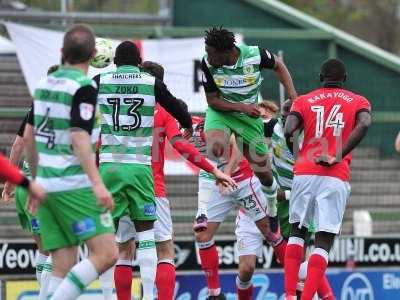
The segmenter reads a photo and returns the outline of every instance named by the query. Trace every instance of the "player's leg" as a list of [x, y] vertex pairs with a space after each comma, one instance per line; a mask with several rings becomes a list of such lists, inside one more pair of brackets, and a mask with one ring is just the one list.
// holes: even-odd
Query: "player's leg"
[[[324, 276], [321, 280], [319, 285], [318, 288], [317, 292], [318, 298], [315, 294], [313, 299], [331, 300], [335, 300], [334, 294], [329, 282], [326, 276]], [[299, 281], [297, 287], [297, 295], [298, 299], [301, 299], [301, 296], [304, 289], [304, 283], [306, 279], [307, 275], [308, 261], [304, 261], [301, 265], [300, 267], [299, 274]]]
[[[115, 264], [118, 256], [118, 252], [115, 242], [114, 229], [111, 214], [97, 205], [96, 197], [91, 189], [80, 189], [82, 190], [72, 192], [60, 193], [54, 198], [52, 211], [56, 218], [61, 228], [66, 239], [75, 245], [85, 242], [89, 249], [90, 256], [78, 263], [70, 269], [68, 273], [53, 295], [54, 299], [66, 300], [75, 299], [83, 292], [85, 288], [101, 274]], [[53, 255], [53, 262], [55, 267], [55, 258]]]
[[221, 292], [221, 288], [219, 280], [219, 259], [217, 249], [213, 238], [220, 224], [234, 207], [234, 203], [232, 197], [228, 196], [221, 196], [215, 184], [207, 207], [208, 217], [208, 225], [205, 231], [195, 232], [196, 244], [199, 250], [199, 254], [202, 268], [206, 277], [208, 289], [209, 298], [223, 299], [225, 297]]
[[254, 176], [239, 183], [239, 187], [233, 194], [241, 206], [242, 206], [245, 213], [255, 224], [268, 243], [273, 247], [275, 254], [279, 261], [283, 264], [286, 246], [286, 242], [280, 233], [279, 224], [278, 224], [276, 232], [271, 230], [270, 221], [266, 212], [268, 211], [268, 204], [259, 179]]
[[118, 299], [123, 300], [130, 300], [131, 296], [132, 274], [132, 262], [134, 250], [134, 244], [135, 232], [133, 223], [131, 220], [129, 209], [129, 201], [125, 194], [126, 184], [124, 179], [132, 177], [128, 174], [125, 174], [126, 170], [124, 164], [102, 163], [99, 168], [101, 177], [105, 185], [112, 195], [114, 200], [113, 221], [117, 228], [116, 235], [116, 239], [118, 246], [119, 253], [118, 260], [114, 269], [114, 278], [116, 291]]
[[21, 187], [17, 186], [15, 192], [15, 199], [17, 215], [21, 226], [24, 230], [29, 231], [32, 235], [38, 248], [38, 253], [35, 264], [36, 266], [36, 277], [39, 285], [41, 285], [41, 278], [44, 266], [48, 258], [49, 253], [43, 250], [40, 239], [37, 235], [38, 233], [38, 223], [36, 218], [35, 218], [27, 211], [26, 206], [28, 197], [28, 193], [26, 189]]
[[104, 300], [113, 300], [113, 280], [114, 266], [113, 266], [107, 270], [100, 275], [99, 278], [100, 283]]
[[298, 277], [300, 266], [303, 261], [304, 255], [304, 249], [305, 239], [308, 232], [307, 228], [303, 226], [312, 222], [312, 211], [314, 200], [315, 188], [313, 185], [312, 176], [295, 176], [293, 181], [289, 206], [289, 221], [291, 225], [291, 232], [285, 254], [285, 262], [284, 266], [285, 272], [285, 292], [287, 299], [292, 299], [289, 297], [296, 297], [296, 288], [298, 281]]
[[224, 158], [228, 161], [229, 144], [231, 133], [229, 126], [227, 118], [220, 112], [216, 111], [212, 109], [208, 109], [206, 114], [205, 123], [205, 133], [207, 148], [207, 155], [209, 159], [216, 161], [220, 160]]
[[134, 225], [129, 216], [125, 215], [117, 221], [117, 225], [116, 240], [118, 245], [119, 255], [118, 260], [114, 269], [114, 278], [117, 297], [120, 300], [131, 300], [131, 292], [133, 273], [132, 266], [132, 262], [134, 257], [136, 232]]
[[207, 228], [208, 216], [207, 211], [208, 203], [215, 188], [215, 178], [209, 177], [211, 175], [201, 170], [199, 174], [198, 187], [198, 209], [196, 214], [196, 218], [192, 229], [196, 232], [205, 230]]
[[253, 288], [254, 290], [253, 284], [251, 280], [254, 272], [257, 258], [256, 255], [243, 255], [239, 257], [239, 270], [238, 275], [236, 278], [236, 284], [237, 290], [238, 300], [251, 300], [253, 295]]
[[175, 266], [174, 259], [175, 255], [174, 246], [172, 239], [156, 243], [156, 245], [158, 260], [156, 278], [156, 284], [158, 295], [158, 300], [172, 300], [174, 296], [176, 276]]
[[199, 254], [200, 258], [201, 266], [207, 281], [208, 293], [209, 297], [218, 297], [221, 293], [221, 288], [219, 278], [219, 258], [217, 249], [213, 238], [219, 226], [220, 222], [213, 222], [209, 221], [208, 225], [206, 230], [199, 232], [195, 232], [196, 244], [199, 250]]
[[155, 242], [154, 223], [157, 219], [156, 212], [156, 205], [154, 195], [154, 184], [151, 166], [145, 165], [135, 165], [127, 167], [127, 183], [126, 196], [129, 200], [129, 207], [130, 215], [134, 222], [137, 234], [137, 238], [138, 246], [136, 250], [136, 256], [140, 269], [141, 280], [143, 289], [143, 298], [150, 300], [154, 299], [154, 291], [157, 261], [157, 256]]
[[[38, 256], [42, 257], [36, 260], [37, 264], [40, 262], [41, 264], [40, 285], [39, 296], [39, 300], [47, 300], [47, 291], [51, 277], [52, 271], [52, 260], [49, 252], [44, 250], [41, 239], [40, 234], [39, 225], [36, 230], [34, 230], [33, 238], [38, 248]], [[37, 219], [31, 223], [39, 224]]]
[[173, 230], [169, 201], [166, 197], [156, 197], [156, 207], [157, 221], [155, 221], [154, 226], [157, 255], [158, 259], [156, 277], [156, 284], [159, 300], [172, 300], [174, 296], [176, 275], [174, 259], [175, 255], [174, 245], [172, 239]]
[[251, 280], [255, 269], [257, 257], [261, 257], [262, 255], [263, 240], [264, 240], [262, 235], [250, 218], [240, 212], [236, 220], [236, 228], [235, 233], [237, 242], [236, 245], [239, 258], [239, 273], [236, 279], [237, 292], [239, 300], [251, 300], [253, 293], [253, 285]]
[[321, 280], [324, 276], [328, 263], [328, 254], [333, 244], [334, 238], [340, 231], [346, 205], [350, 192], [350, 187], [348, 183], [333, 177], [319, 176], [315, 176], [314, 180], [316, 184], [313, 186], [316, 190], [316, 197], [315, 214], [316, 228], [317, 232], [315, 238], [315, 247], [308, 261], [307, 277], [305, 282], [303, 294], [301, 299], [306, 300], [312, 299], [313, 295], [316, 293]]
[[53, 264], [53, 268], [52, 273], [47, 290], [47, 299], [65, 299], [63, 298], [55, 298], [54, 295], [61, 285], [65, 278], [68, 273], [77, 262], [77, 246], [68, 247], [59, 249], [51, 252], [51, 255]]

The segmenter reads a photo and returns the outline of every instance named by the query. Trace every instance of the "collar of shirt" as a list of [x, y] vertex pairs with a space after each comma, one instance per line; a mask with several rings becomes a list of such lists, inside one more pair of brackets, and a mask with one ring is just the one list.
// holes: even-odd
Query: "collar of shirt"
[[117, 72], [122, 73], [139, 73], [140, 71], [139, 67], [130, 65], [124, 65], [117, 67]]

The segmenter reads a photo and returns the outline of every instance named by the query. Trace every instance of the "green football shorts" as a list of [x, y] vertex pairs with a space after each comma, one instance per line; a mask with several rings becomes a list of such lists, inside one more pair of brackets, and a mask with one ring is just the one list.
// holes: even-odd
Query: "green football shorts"
[[40, 234], [40, 230], [38, 218], [29, 213], [27, 209], [28, 193], [26, 189], [19, 186], [17, 186], [15, 192], [15, 198], [17, 215], [20, 223], [23, 229], [28, 231], [29, 232], [34, 235], [38, 235]]
[[100, 173], [104, 183], [113, 196], [115, 206], [112, 214], [115, 222], [117, 222], [122, 216], [127, 215], [133, 220], [144, 221], [154, 221], [157, 219], [156, 214], [156, 207], [154, 195], [154, 184], [151, 165], [106, 162], [108, 163], [100, 163]]
[[95, 236], [108, 233], [114, 233], [115, 231], [112, 220], [111, 214], [97, 204], [96, 198], [91, 188], [84, 188], [74, 191], [49, 193], [46, 201], [39, 207], [38, 216], [41, 227], [41, 235], [44, 250], [50, 251], [72, 246], [76, 246], [89, 239]]
[[226, 132], [229, 136], [234, 133], [238, 142], [241, 137], [244, 144], [249, 146], [250, 151], [256, 151], [257, 154], [264, 155], [268, 153], [268, 149], [265, 143], [264, 130], [263, 122], [261, 118], [255, 118], [241, 113], [233, 112], [220, 112], [209, 107], [206, 112], [205, 127], [205, 131], [218, 130]]

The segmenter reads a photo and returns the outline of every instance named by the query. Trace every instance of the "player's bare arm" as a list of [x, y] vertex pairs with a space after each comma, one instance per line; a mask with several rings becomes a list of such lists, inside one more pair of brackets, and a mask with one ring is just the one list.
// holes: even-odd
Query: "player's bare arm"
[[[24, 142], [22, 137], [18, 135], [17, 135], [12, 146], [10, 153], [9, 159], [12, 164], [16, 165], [20, 159], [22, 155], [24, 148]], [[5, 202], [9, 202], [11, 199], [11, 195], [16, 187], [11, 182], [7, 181], [4, 186], [2, 194], [2, 200]]]
[[285, 88], [290, 99], [293, 100], [297, 98], [297, 93], [295, 88], [289, 71], [282, 59], [276, 56], [275, 57], [275, 65], [274, 70], [276, 75]]
[[232, 103], [225, 100], [220, 97], [218, 92], [209, 92], [211, 93], [206, 93], [206, 97], [208, 105], [214, 109], [221, 111], [238, 112], [242, 112], [255, 117], [259, 117], [261, 114], [261, 112], [258, 106], [254, 104]]
[[295, 133], [297, 132], [297, 133], [302, 129], [303, 123], [301, 117], [296, 114], [289, 114], [286, 119], [284, 131], [284, 133], [287, 145], [290, 150], [293, 154], [296, 144], [298, 149], [298, 141], [295, 137], [299, 135]]
[[362, 140], [365, 137], [372, 122], [371, 114], [367, 111], [362, 111], [357, 113], [356, 124], [349, 137], [346, 144], [343, 147], [340, 157], [333, 157], [321, 156], [316, 159], [316, 163], [325, 166], [332, 166], [339, 162], [343, 158], [356, 148], [357, 146]]
[[34, 139], [34, 129], [32, 125], [27, 123], [24, 133], [25, 152], [27, 161], [33, 178], [37, 177], [36, 176], [36, 173], [38, 161], [38, 155], [35, 142]]

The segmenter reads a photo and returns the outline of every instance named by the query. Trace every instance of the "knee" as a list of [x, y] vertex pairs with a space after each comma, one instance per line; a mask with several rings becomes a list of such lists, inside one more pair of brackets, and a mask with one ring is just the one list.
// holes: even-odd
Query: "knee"
[[119, 253], [118, 248], [115, 244], [113, 244], [104, 249], [103, 258], [102, 258], [107, 266], [108, 266], [108, 268], [116, 264], [117, 261], [119, 257]]
[[249, 262], [244, 262], [239, 264], [239, 277], [242, 282], [246, 282], [250, 281], [254, 272], [255, 268], [255, 264], [253, 264]]
[[161, 242], [156, 244], [157, 254], [158, 260], [162, 260], [166, 259], [173, 260], [175, 256], [174, 246], [172, 240], [168, 240], [170, 241]]
[[211, 241], [213, 237], [211, 233], [207, 230], [200, 232], [196, 232], [195, 235], [196, 242], [203, 243], [205, 243]]
[[123, 260], [132, 260], [134, 255], [134, 249], [133, 245], [134, 241], [127, 241], [129, 242], [122, 243], [118, 245], [118, 259]]

